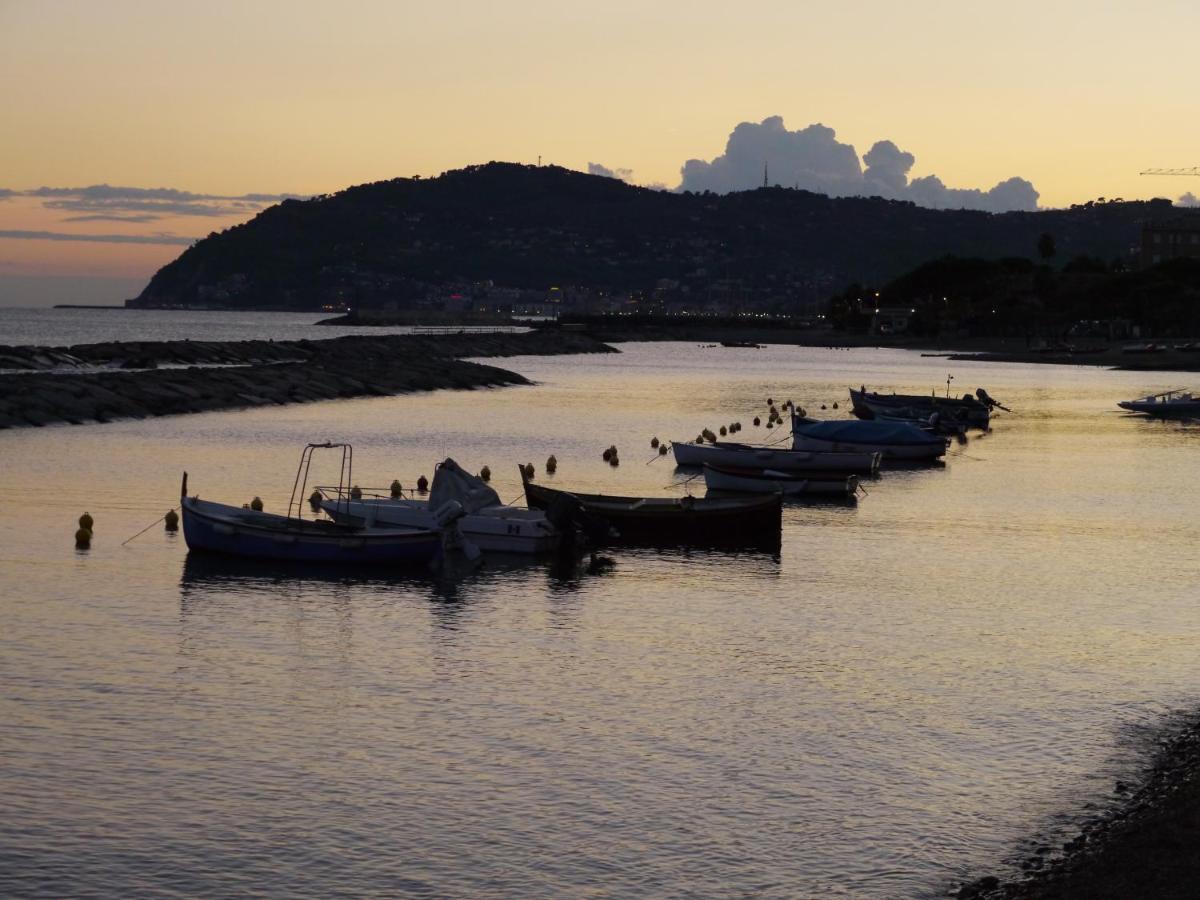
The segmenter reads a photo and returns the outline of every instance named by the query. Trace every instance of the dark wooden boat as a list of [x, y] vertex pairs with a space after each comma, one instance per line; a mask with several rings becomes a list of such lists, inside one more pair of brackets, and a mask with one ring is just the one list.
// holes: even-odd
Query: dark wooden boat
[[529, 507], [552, 510], [577, 504], [587, 516], [603, 521], [610, 527], [613, 541], [621, 543], [663, 546], [734, 546], [779, 547], [781, 535], [782, 499], [778, 493], [745, 497], [680, 497], [644, 498], [570, 492], [549, 488], [523, 478], [526, 500]]
[[987, 394], [983, 389], [978, 389], [976, 398], [966, 393], [960, 398], [917, 395], [887, 394], [866, 391], [865, 387], [858, 390], [849, 388], [853, 414], [861, 419], [868, 420], [885, 417], [907, 419], [928, 419], [935, 411], [942, 417], [973, 427], [987, 429], [992, 408], [1004, 408]]

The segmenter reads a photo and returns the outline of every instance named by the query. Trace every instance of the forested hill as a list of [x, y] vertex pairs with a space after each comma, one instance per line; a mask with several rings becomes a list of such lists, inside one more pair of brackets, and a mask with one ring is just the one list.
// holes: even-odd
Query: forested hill
[[723, 195], [666, 193], [560, 168], [491, 163], [446, 173], [434, 179], [400, 179], [364, 185], [304, 201], [287, 200], [245, 223], [199, 241], [158, 272], [132, 306], [197, 305], [312, 309], [340, 301], [356, 306], [416, 300], [438, 285], [489, 281], [498, 286], [543, 290], [553, 284], [612, 291], [647, 291], [666, 279], [699, 291], [718, 283], [784, 298], [826, 297], [848, 282], [880, 283], [930, 258], [951, 254], [977, 257], [1034, 256], [1040, 234], [1052, 234], [1060, 260], [1083, 254], [1107, 260], [1129, 253], [1143, 220], [1171, 215], [1169, 201], [1095, 203], [1059, 210], [997, 214], [960, 210], [933, 210], [878, 198], [837, 198], [777, 187]]

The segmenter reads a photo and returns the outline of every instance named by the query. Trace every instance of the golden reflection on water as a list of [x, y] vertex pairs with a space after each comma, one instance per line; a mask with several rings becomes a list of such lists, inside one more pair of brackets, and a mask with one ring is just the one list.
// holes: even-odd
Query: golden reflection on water
[[[0, 885], [36, 870], [48, 894], [159, 889], [228, 894], [267, 884], [286, 893], [569, 894], [601, 890], [618, 893], [910, 896], [938, 891], [960, 874], [991, 870], [1025, 836], [1105, 792], [1135, 756], [1121, 729], [1154, 722], [1200, 695], [1196, 477], [1200, 427], [1127, 418], [1114, 402], [1165, 386], [1158, 376], [1081, 368], [953, 364], [956, 385], [985, 388], [1013, 409], [989, 434], [952, 447], [944, 468], [885, 472], [856, 506], [788, 505], [781, 555], [611, 550], [612, 569], [513, 562], [458, 576], [281, 570], [188, 557], [181, 540], [155, 529], [123, 548], [119, 543], [175, 504], [182, 469], [202, 497], [285, 509], [300, 448], [308, 440], [351, 440], [360, 485], [411, 484], [445, 454], [474, 470], [487, 463], [504, 500], [520, 496], [516, 463], [534, 462], [539, 480], [587, 491], [670, 495], [682, 477], [648, 445], [741, 420], [747, 440], [782, 437], [749, 424], [768, 398], [844, 407], [847, 384], [921, 391], [944, 384], [947, 361], [895, 351], [733, 350], [630, 344], [620, 356], [515, 359], [502, 363], [538, 381], [535, 387], [336, 402], [105, 425], [0, 433], [1, 786], [9, 810], [0, 826]], [[75, 518], [87, 508], [97, 520], [91, 551], [73, 550]], [[617, 443], [621, 467], [605, 466], [600, 451]], [[552, 452], [560, 463], [553, 477], [541, 465]]]

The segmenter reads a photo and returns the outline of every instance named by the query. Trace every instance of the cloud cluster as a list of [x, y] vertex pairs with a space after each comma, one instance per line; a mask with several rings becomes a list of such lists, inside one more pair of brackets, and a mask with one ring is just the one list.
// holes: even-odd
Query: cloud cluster
[[[274, 203], [301, 196], [292, 194], [250, 193], [239, 195], [202, 194], [170, 188], [142, 188], [101, 184], [82, 187], [42, 187], [26, 190], [0, 189], [0, 201], [16, 198], [28, 198], [46, 209], [69, 213], [61, 221], [71, 223], [112, 222], [143, 225], [171, 217], [247, 218]], [[169, 245], [188, 246], [197, 239], [161, 231], [145, 234], [84, 234], [54, 231], [18, 230], [0, 230], [0, 239], [39, 240], [118, 244]]]
[[994, 212], [1037, 209], [1038, 193], [1029, 181], [1014, 176], [987, 190], [949, 188], [935, 175], [909, 180], [915, 157], [888, 140], [876, 142], [861, 159], [852, 145], [838, 141], [834, 130], [819, 123], [797, 130], [788, 130], [781, 116], [772, 116], [759, 123], [742, 122], [730, 134], [724, 153], [711, 160], [690, 159], [682, 165], [680, 190], [726, 192], [751, 189], [765, 182], [836, 196], [874, 196], [911, 201], [926, 207], [980, 209]]
[[1183, 207], [1187, 207], [1191, 208], [1200, 207], [1200, 197], [1197, 197], [1193, 192], [1187, 192], [1178, 198], [1175, 205]]

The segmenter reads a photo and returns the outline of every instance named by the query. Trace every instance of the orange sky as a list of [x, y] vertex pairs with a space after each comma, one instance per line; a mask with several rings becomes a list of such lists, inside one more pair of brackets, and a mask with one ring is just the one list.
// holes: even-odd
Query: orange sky
[[[590, 161], [632, 169], [635, 182], [677, 185], [684, 160], [717, 156], [736, 123], [780, 114], [792, 130], [822, 121], [862, 155], [877, 140], [888, 139], [916, 157], [912, 177], [935, 174], [948, 186], [985, 189], [1014, 174], [1034, 182], [1043, 205], [1060, 206], [1101, 196], [1130, 198], [1200, 193], [1200, 178], [1154, 179], [1136, 174], [1146, 166], [1200, 166], [1194, 47], [1200, 31], [1200, 5], [1190, 2], [888, 2], [832, 3], [616, 2], [597, 4], [519, 0], [506, 2], [204, 2], [0, 2], [0, 190], [108, 185], [174, 189], [230, 197], [251, 193], [318, 193], [397, 175], [428, 174], [491, 159], [552, 162], [583, 170]], [[181, 245], [76, 242], [0, 237], [0, 285], [5, 274], [117, 274], [146, 277], [181, 250]], [[0, 198], [0, 233], [27, 232], [201, 236], [251, 214], [164, 217], [144, 222], [64, 221], [79, 216], [28, 197]]]

